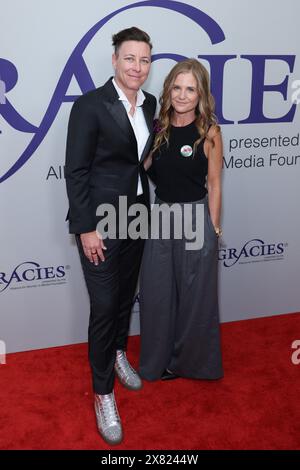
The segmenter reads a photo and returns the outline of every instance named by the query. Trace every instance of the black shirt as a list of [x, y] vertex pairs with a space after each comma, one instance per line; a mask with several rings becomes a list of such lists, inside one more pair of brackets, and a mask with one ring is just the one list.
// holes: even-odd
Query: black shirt
[[149, 175], [156, 185], [155, 192], [158, 198], [165, 202], [190, 202], [202, 199], [207, 194], [206, 184], [206, 180], [208, 169], [208, 162], [203, 150], [205, 138], [201, 141], [196, 150], [195, 154], [193, 154], [193, 146], [195, 141], [199, 139], [199, 134], [194, 122], [184, 127], [179, 127], [171, 126], [169, 141], [169, 146], [165, 143], [157, 150], [153, 153], [152, 165], [148, 171]]

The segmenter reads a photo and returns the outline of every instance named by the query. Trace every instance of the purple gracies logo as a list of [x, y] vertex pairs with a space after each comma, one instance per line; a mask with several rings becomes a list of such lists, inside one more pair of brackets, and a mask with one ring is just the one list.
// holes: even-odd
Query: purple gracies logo
[[[24, 151], [10, 169], [0, 176], [0, 183], [6, 180], [22, 167], [34, 153], [41, 143], [47, 134], [62, 104], [66, 102], [72, 102], [78, 97], [73, 95], [67, 95], [67, 90], [74, 76], [83, 94], [84, 93], [96, 87], [91, 77], [83, 57], [83, 53], [97, 32], [110, 20], [117, 15], [124, 11], [140, 7], [155, 7], [164, 8], [175, 11], [189, 18], [203, 28], [207, 33], [213, 45], [225, 39], [224, 33], [215, 21], [203, 12], [193, 7], [180, 2], [165, 0], [159, 1], [145, 1], [126, 6], [113, 12], [98, 22], [88, 31], [75, 48], [65, 66], [41, 123], [38, 127], [30, 123], [21, 116], [8, 100], [3, 96], [5, 103], [1, 104], [0, 111], [0, 115], [15, 129], [19, 131], [33, 134], [33, 137]], [[6, 85], [6, 92], [8, 92], [16, 85], [18, 78], [18, 73], [14, 64], [9, 61], [4, 59], [0, 59], [0, 74]], [[152, 58], [153, 60], [168, 57], [165, 53]], [[183, 59], [179, 56], [173, 55], [172, 58], [176, 60]]]
[[[84, 52], [94, 37], [107, 22], [124, 11], [142, 7], [161, 8], [173, 11], [188, 18], [199, 26], [208, 36], [212, 45], [217, 44], [225, 40], [224, 32], [214, 19], [202, 11], [190, 5], [181, 2], [168, 0], [147, 0], [125, 6], [109, 14], [94, 25], [83, 37], [74, 49], [63, 70], [46, 111], [39, 125], [34, 125], [20, 115], [18, 111], [8, 99], [7, 94], [16, 86], [18, 79], [18, 72], [16, 66], [9, 60], [0, 57], [0, 76], [2, 83], [2, 90], [0, 85], [0, 115], [11, 127], [20, 132], [32, 134], [32, 138], [26, 148], [11, 167], [0, 174], [0, 183], [5, 181], [17, 172], [32, 156], [46, 136], [58, 113], [63, 103], [74, 102], [78, 96], [67, 94], [71, 80], [76, 79], [82, 94], [96, 88], [83, 57]], [[287, 64], [291, 73], [293, 72], [295, 56], [291, 55], [260, 55], [241, 55], [240, 59], [249, 61], [252, 69], [252, 83], [250, 109], [248, 117], [237, 122], [241, 124], [259, 123], [292, 122], [296, 109], [295, 103], [284, 116], [273, 118], [265, 117], [263, 110], [264, 93], [269, 92], [278, 92], [287, 100], [288, 77], [287, 75], [282, 83], [273, 85], [264, 83], [265, 66], [267, 61], [274, 60], [281, 60]], [[223, 78], [225, 65], [230, 61], [236, 59], [238, 55], [206, 55], [200, 54], [197, 58], [206, 60], [209, 64], [211, 80], [211, 90], [216, 102], [216, 112], [220, 124], [231, 124], [235, 122], [225, 118], [223, 114]], [[169, 59], [179, 62], [187, 57], [174, 53], [165, 52], [152, 55], [152, 61]]]

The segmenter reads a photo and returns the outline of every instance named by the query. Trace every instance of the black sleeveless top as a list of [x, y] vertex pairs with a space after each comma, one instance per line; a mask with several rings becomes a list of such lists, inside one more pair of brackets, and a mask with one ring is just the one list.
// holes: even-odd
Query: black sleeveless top
[[194, 122], [184, 127], [177, 127], [171, 126], [169, 142], [169, 146], [165, 143], [157, 150], [153, 153], [152, 165], [147, 172], [156, 185], [155, 192], [158, 198], [165, 202], [175, 203], [176, 202], [190, 202], [202, 199], [207, 194], [206, 184], [206, 180], [208, 169], [208, 162], [203, 150], [205, 138], [201, 141], [196, 150], [195, 154], [193, 154], [193, 146], [195, 141], [199, 138], [199, 134]]

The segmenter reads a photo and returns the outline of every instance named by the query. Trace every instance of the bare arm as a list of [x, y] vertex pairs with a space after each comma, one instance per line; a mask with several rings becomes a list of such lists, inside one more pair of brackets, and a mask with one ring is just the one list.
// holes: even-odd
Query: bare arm
[[206, 139], [207, 146], [206, 146], [208, 162], [208, 174], [207, 179], [208, 201], [211, 219], [215, 229], [220, 228], [221, 200], [221, 176], [222, 170], [223, 148], [221, 133], [215, 128], [211, 128], [209, 131], [209, 135], [213, 141], [213, 143], [207, 140]]

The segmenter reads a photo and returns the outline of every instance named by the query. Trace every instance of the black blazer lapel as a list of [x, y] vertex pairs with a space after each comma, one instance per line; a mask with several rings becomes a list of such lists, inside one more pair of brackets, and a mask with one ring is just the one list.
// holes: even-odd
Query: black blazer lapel
[[153, 140], [153, 121], [154, 117], [153, 115], [153, 111], [151, 108], [150, 100], [146, 98], [142, 106], [145, 119], [149, 132], [149, 136], [146, 143], [143, 151], [141, 157], [140, 161], [142, 162], [144, 158], [148, 155], [151, 149], [152, 144]]
[[150, 133], [152, 133], [153, 129], [153, 113], [151, 109], [150, 99], [148, 98], [146, 98], [143, 103], [142, 107], [144, 115], [149, 132]]
[[104, 104], [122, 132], [127, 139], [134, 147], [137, 154], [137, 143], [134, 132], [128, 117], [127, 113], [123, 104], [119, 97], [111, 79], [103, 86], [104, 98]]

